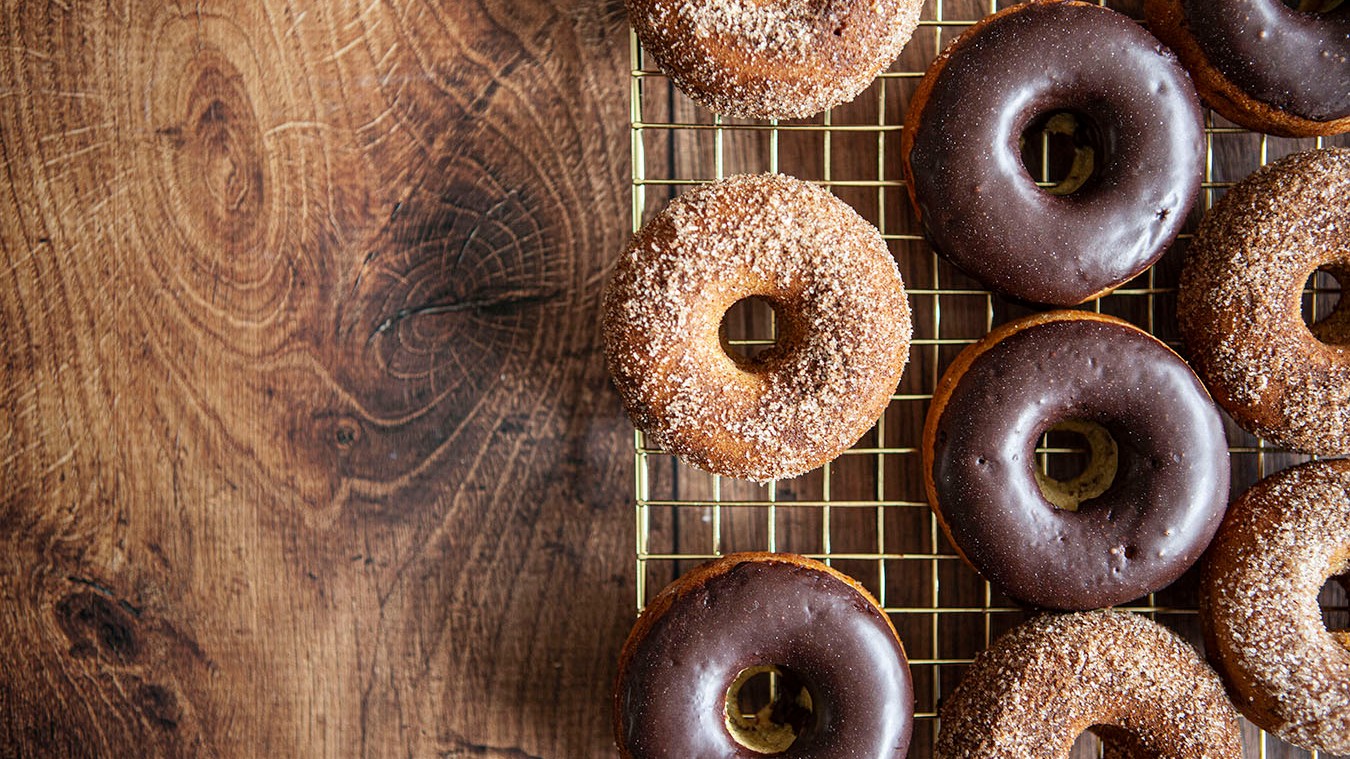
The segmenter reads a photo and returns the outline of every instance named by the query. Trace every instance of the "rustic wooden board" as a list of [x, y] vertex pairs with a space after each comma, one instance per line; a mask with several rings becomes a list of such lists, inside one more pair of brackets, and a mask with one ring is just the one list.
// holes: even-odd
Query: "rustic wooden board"
[[595, 315], [604, 270], [627, 236], [626, 25], [620, 3], [579, 0], [268, 2], [6, 2], [0, 14], [0, 705], [0, 756], [406, 756], [503, 757], [604, 755], [611, 741], [607, 700], [618, 647], [631, 621], [630, 438], [604, 370]]

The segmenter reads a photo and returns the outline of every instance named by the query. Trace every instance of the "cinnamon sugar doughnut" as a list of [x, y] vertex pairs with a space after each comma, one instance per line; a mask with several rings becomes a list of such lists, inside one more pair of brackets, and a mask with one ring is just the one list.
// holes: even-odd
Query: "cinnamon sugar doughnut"
[[1162, 626], [1136, 615], [1114, 611], [1040, 616], [1013, 629], [977, 656], [958, 686], [941, 704], [936, 756], [942, 759], [1004, 759], [1067, 758], [1078, 735], [1091, 728], [1109, 745], [1108, 755], [1159, 756], [1180, 759], [1231, 759], [1242, 755], [1239, 717], [1226, 697], [1219, 678], [1187, 643]]
[[1310, 329], [1301, 316], [1301, 292], [1309, 276], [1318, 269], [1329, 271], [1345, 285], [1350, 279], [1350, 149], [1326, 149], [1297, 153], [1264, 167], [1236, 186], [1206, 215], [1189, 250], [1181, 279], [1178, 317], [1191, 362], [1216, 399], [1244, 429], [1280, 445], [1318, 455], [1350, 455], [1350, 299], [1342, 298], [1335, 311]]
[[636, 0], [627, 0], [628, 13], [644, 49], [690, 98], [719, 114], [756, 118], [795, 118], [809, 116], [855, 98], [897, 57], [916, 27], [923, 0]]
[[1201, 615], [1209, 657], [1228, 683], [1238, 708], [1255, 724], [1300, 747], [1340, 754], [1350, 753], [1350, 632], [1327, 630], [1318, 603], [1318, 595], [1327, 578], [1350, 571], [1350, 460], [1329, 460], [1305, 464], [1276, 474], [1257, 483], [1233, 504], [1210, 550], [1201, 587]]
[[[636, 623], [620, 654], [614, 713], [616, 742], [624, 759], [685, 758], [749, 759], [770, 754], [802, 759], [848, 757], [903, 759], [913, 730], [913, 687], [905, 652], [890, 621], [872, 596], [858, 582], [819, 562], [792, 554], [738, 553], [708, 563], [676, 580], [653, 599]], [[730, 697], [752, 672], [778, 671], [780, 689], [796, 696], [769, 706], [747, 725]]]
[[1146, 0], [1145, 10], [1150, 30], [1175, 51], [1207, 103], [1226, 118], [1249, 129], [1292, 137], [1338, 134], [1350, 130], [1350, 3], [1322, 13], [1296, 10], [1280, 0]]
[[[910, 310], [896, 264], [879, 232], [842, 201], [818, 187], [788, 176], [741, 175], [681, 194], [637, 234], [618, 263], [605, 295], [603, 319], [609, 369], [634, 423], [656, 443], [708, 472], [761, 481], [795, 477], [828, 461], [856, 442], [885, 410], [906, 363], [911, 332]], [[730, 357], [718, 341], [722, 316], [738, 300], [758, 295], [776, 308], [778, 343], [752, 360]]]

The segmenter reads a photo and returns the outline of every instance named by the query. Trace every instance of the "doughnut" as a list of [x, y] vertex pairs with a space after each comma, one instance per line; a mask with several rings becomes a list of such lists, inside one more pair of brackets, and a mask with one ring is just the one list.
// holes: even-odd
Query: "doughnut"
[[935, 754], [940, 759], [1067, 759], [1078, 735], [1091, 728], [1107, 745], [1107, 756], [1160, 756], [1172, 759], [1231, 759], [1242, 756], [1240, 723], [1217, 675], [1184, 640], [1160, 625], [1134, 613], [1098, 612], [1041, 615], [1014, 628], [978, 656], [940, 708], [940, 727]]
[[[1114, 317], [1079, 311], [1055, 311], [1037, 314], [1000, 327], [959, 355], [938, 383], [927, 417], [923, 440], [923, 473], [930, 503], [950, 543], [975, 570], [1014, 599], [1042, 608], [1082, 610], [1106, 607], [1133, 600], [1171, 583], [1198, 559], [1219, 526], [1229, 493], [1229, 458], [1220, 413], [1186, 363], [1153, 336]], [[1082, 474], [1065, 483], [1041, 475], [1034, 452], [1042, 434], [1053, 428], [1081, 432], [1091, 445], [1091, 462]]]
[[1290, 137], [1331, 135], [1350, 131], [1350, 5], [1345, 4], [1324, 13], [1298, 11], [1279, 0], [1147, 0], [1144, 6], [1150, 29], [1176, 52], [1205, 101], [1224, 117], [1249, 129]]
[[752, 118], [797, 118], [809, 116], [856, 98], [899, 54], [917, 26], [922, 0], [697, 0], [626, 0], [629, 16], [644, 50], [689, 98], [719, 114]]
[[1317, 599], [1326, 579], [1350, 571], [1350, 459], [1310, 462], [1260, 480], [1233, 504], [1206, 558], [1201, 587], [1201, 620], [1209, 658], [1225, 680], [1239, 710], [1258, 726], [1302, 748], [1350, 755], [1350, 631], [1328, 631]]
[[1281, 446], [1318, 455], [1350, 455], [1350, 300], [1342, 298], [1333, 312], [1310, 329], [1301, 316], [1301, 292], [1310, 275], [1319, 269], [1331, 272], [1344, 286], [1350, 277], [1350, 149], [1327, 149], [1294, 154], [1260, 169], [1228, 192], [1205, 217], [1189, 248], [1180, 283], [1178, 318], [1191, 363], [1219, 402], [1244, 429]]
[[[911, 739], [914, 709], [912, 683], [905, 652], [890, 622], [875, 601], [856, 581], [817, 561], [789, 554], [742, 553], [729, 555], [699, 567], [664, 589], [643, 611], [621, 652], [614, 707], [616, 742], [624, 759], [659, 757], [753, 757], [779, 753], [796, 758], [835, 757], [904, 758]], [[780, 698], [752, 719], [743, 718], [732, 695], [754, 672], [778, 671]]]
[[[782, 175], [737, 176], [682, 194], [638, 232], [617, 264], [604, 296], [603, 325], [610, 373], [635, 425], [665, 450], [708, 472], [762, 482], [793, 477], [824, 464], [855, 443], [886, 409], [906, 363], [911, 330], [910, 311], [898, 269], [879, 232], [842, 201], [817, 186]], [[735, 302], [755, 295], [776, 309], [777, 343], [752, 360], [731, 357], [718, 340], [723, 315]]]
[[[930, 66], [913, 97], [905, 121], [900, 150], [911, 202], [928, 238], [939, 253], [993, 291], [1018, 300], [1068, 307], [1103, 295], [1150, 267], [1179, 232], [1200, 186], [1205, 149], [1200, 105], [1193, 86], [1172, 55], [1134, 21], [1115, 11], [1087, 3], [1041, 0], [1013, 6], [986, 18], [961, 35]], [[1048, 191], [1037, 186], [1020, 159], [1019, 139], [1032, 125], [1064, 123], [1065, 112], [1081, 127], [1072, 179]]]

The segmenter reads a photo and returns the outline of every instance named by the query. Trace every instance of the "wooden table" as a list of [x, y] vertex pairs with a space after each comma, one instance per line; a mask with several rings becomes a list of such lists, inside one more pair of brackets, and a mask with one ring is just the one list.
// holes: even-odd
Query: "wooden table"
[[598, 757], [612, 750], [607, 700], [619, 645], [632, 621], [631, 436], [603, 366], [596, 312], [604, 272], [628, 235], [626, 84], [628, 34], [621, 2], [516, 0], [3, 4], [0, 27], [0, 547], [0, 756]]
[[[608, 698], [618, 649], [634, 617], [632, 436], [605, 372], [596, 315], [601, 285], [629, 230], [628, 32], [621, 0], [419, 0], [160, 4], [7, 1], [0, 19], [0, 519], [0, 756], [612, 757]], [[660, 171], [705, 172], [706, 144], [663, 142]], [[816, 148], [783, 139], [782, 154], [803, 167], [819, 164]], [[936, 380], [937, 358], [915, 353], [917, 383]], [[892, 220], [904, 213], [901, 193], [891, 193]], [[932, 57], [931, 36], [907, 54]], [[728, 140], [752, 149], [761, 133]]]

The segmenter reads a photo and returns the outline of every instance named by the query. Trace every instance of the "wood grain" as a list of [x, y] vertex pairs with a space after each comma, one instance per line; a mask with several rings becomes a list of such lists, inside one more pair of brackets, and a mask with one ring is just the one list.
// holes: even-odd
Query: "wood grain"
[[268, 1], [256, 3], [6, 3], [0, 13], [0, 366], [0, 756], [580, 756], [604, 754], [610, 741], [606, 702], [618, 645], [632, 620], [628, 436], [601, 361], [595, 313], [602, 275], [626, 236], [625, 25], [619, 2], [595, 0]]

